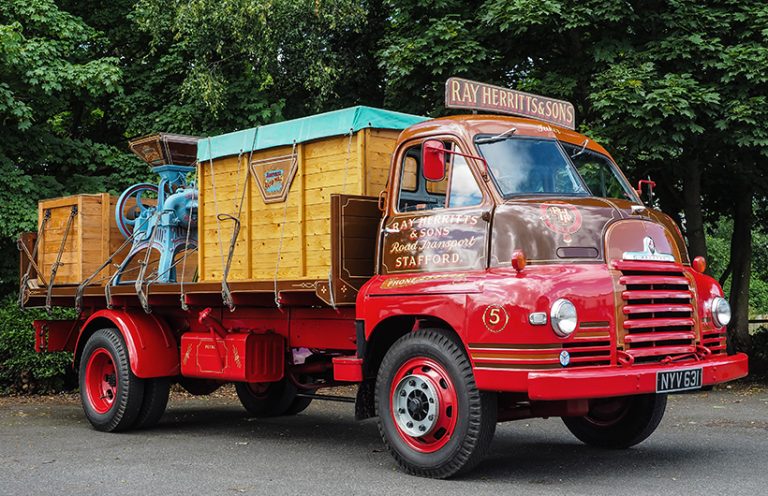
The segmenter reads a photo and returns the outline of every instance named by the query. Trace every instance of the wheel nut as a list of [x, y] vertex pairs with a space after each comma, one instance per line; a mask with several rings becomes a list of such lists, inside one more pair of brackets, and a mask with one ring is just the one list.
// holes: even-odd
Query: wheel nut
[[434, 403], [434, 398], [429, 398], [429, 403]]
[[405, 414], [405, 410], [404, 408], [400, 408], [398, 411], [399, 414]]
[[434, 419], [434, 415], [429, 415], [428, 418], [429, 421], [433, 421]]
[[423, 425], [419, 425], [419, 431], [420, 431], [424, 432], [426, 429], [427, 428]]
[[406, 422], [408, 423], [406, 424], [408, 428], [412, 428], [413, 426], [413, 422], [409, 421], [410, 422]]
[[410, 386], [415, 387], [415, 382], [414, 380], [410, 380], [409, 383]]
[[428, 388], [427, 384], [425, 383], [422, 384], [422, 389], [427, 390]]
[[400, 394], [400, 396], [405, 397], [406, 395], [406, 391], [404, 390], [402, 390]]

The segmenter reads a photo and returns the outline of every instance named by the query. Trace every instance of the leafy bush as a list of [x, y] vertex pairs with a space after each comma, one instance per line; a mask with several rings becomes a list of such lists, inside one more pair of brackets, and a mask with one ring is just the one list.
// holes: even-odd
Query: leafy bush
[[71, 318], [70, 311], [58, 310], [50, 317], [43, 311], [38, 310], [20, 311], [15, 298], [5, 298], [0, 304], [0, 394], [17, 393], [38, 393], [55, 392], [71, 388], [73, 381], [71, 366], [72, 354], [64, 352], [37, 354], [34, 349], [34, 331], [32, 323], [34, 319], [55, 318]]

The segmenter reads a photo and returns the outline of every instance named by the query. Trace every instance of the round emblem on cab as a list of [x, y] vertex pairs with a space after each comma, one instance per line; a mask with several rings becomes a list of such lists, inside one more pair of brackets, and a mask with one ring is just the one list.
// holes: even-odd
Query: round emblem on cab
[[564, 350], [560, 352], [559, 358], [560, 364], [564, 367], [568, 366], [570, 362], [570, 355], [568, 351]]
[[507, 325], [509, 321], [509, 316], [506, 310], [501, 305], [489, 305], [485, 310], [482, 317], [484, 325], [490, 332], [497, 333], [502, 331]]

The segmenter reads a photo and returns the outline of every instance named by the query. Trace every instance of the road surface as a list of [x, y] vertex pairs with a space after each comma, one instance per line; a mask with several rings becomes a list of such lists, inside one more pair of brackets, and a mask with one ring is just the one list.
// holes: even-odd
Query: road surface
[[0, 495], [128, 494], [147, 495], [249, 494], [280, 495], [473, 495], [686, 495], [768, 495], [768, 387], [742, 384], [712, 392], [672, 396], [659, 430], [645, 443], [626, 451], [605, 451], [586, 447], [573, 438], [558, 419], [538, 419], [500, 424], [488, 458], [468, 476], [448, 481], [422, 479], [401, 474], [380, 441], [375, 421], [354, 422], [352, 404], [315, 402], [303, 413], [292, 418], [248, 419], [229, 388], [213, 397], [195, 398], [176, 392], [160, 425], [151, 431], [114, 434], [94, 432], [83, 416], [78, 398], [73, 395], [39, 398], [0, 398]]

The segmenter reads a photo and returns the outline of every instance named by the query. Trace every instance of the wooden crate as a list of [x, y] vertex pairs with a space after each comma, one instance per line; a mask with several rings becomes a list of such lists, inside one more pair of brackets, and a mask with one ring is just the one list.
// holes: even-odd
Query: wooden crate
[[[386, 187], [392, 154], [400, 131], [365, 128], [350, 136], [331, 137], [296, 144], [297, 170], [285, 201], [266, 201], [253, 176], [248, 174], [248, 153], [200, 162], [198, 171], [200, 194], [199, 221], [199, 277], [201, 281], [218, 282], [222, 280], [222, 260], [226, 259], [235, 222], [220, 219], [227, 215], [237, 216], [244, 186], [245, 190], [240, 227], [229, 275], [228, 281], [327, 280], [331, 269], [332, 246], [331, 195], [339, 194], [375, 197]], [[269, 158], [291, 156], [293, 149], [291, 145], [255, 151], [250, 162], [262, 163]]]
[[[118, 229], [114, 217], [115, 206], [117, 198], [106, 193], [98, 194], [78, 195], [40, 201], [38, 207], [38, 225], [43, 222], [46, 212], [51, 213], [38, 248], [37, 263], [42, 271], [44, 280], [50, 284], [51, 268], [55, 262], [65, 234], [73, 207], [77, 209], [68, 230], [54, 285], [71, 285], [78, 284], [95, 272], [98, 268], [123, 242], [124, 238]], [[106, 268], [94, 278], [93, 284], [105, 285], [110, 275], [114, 272], [114, 266]], [[127, 249], [113, 262], [119, 264], [127, 253]]]

